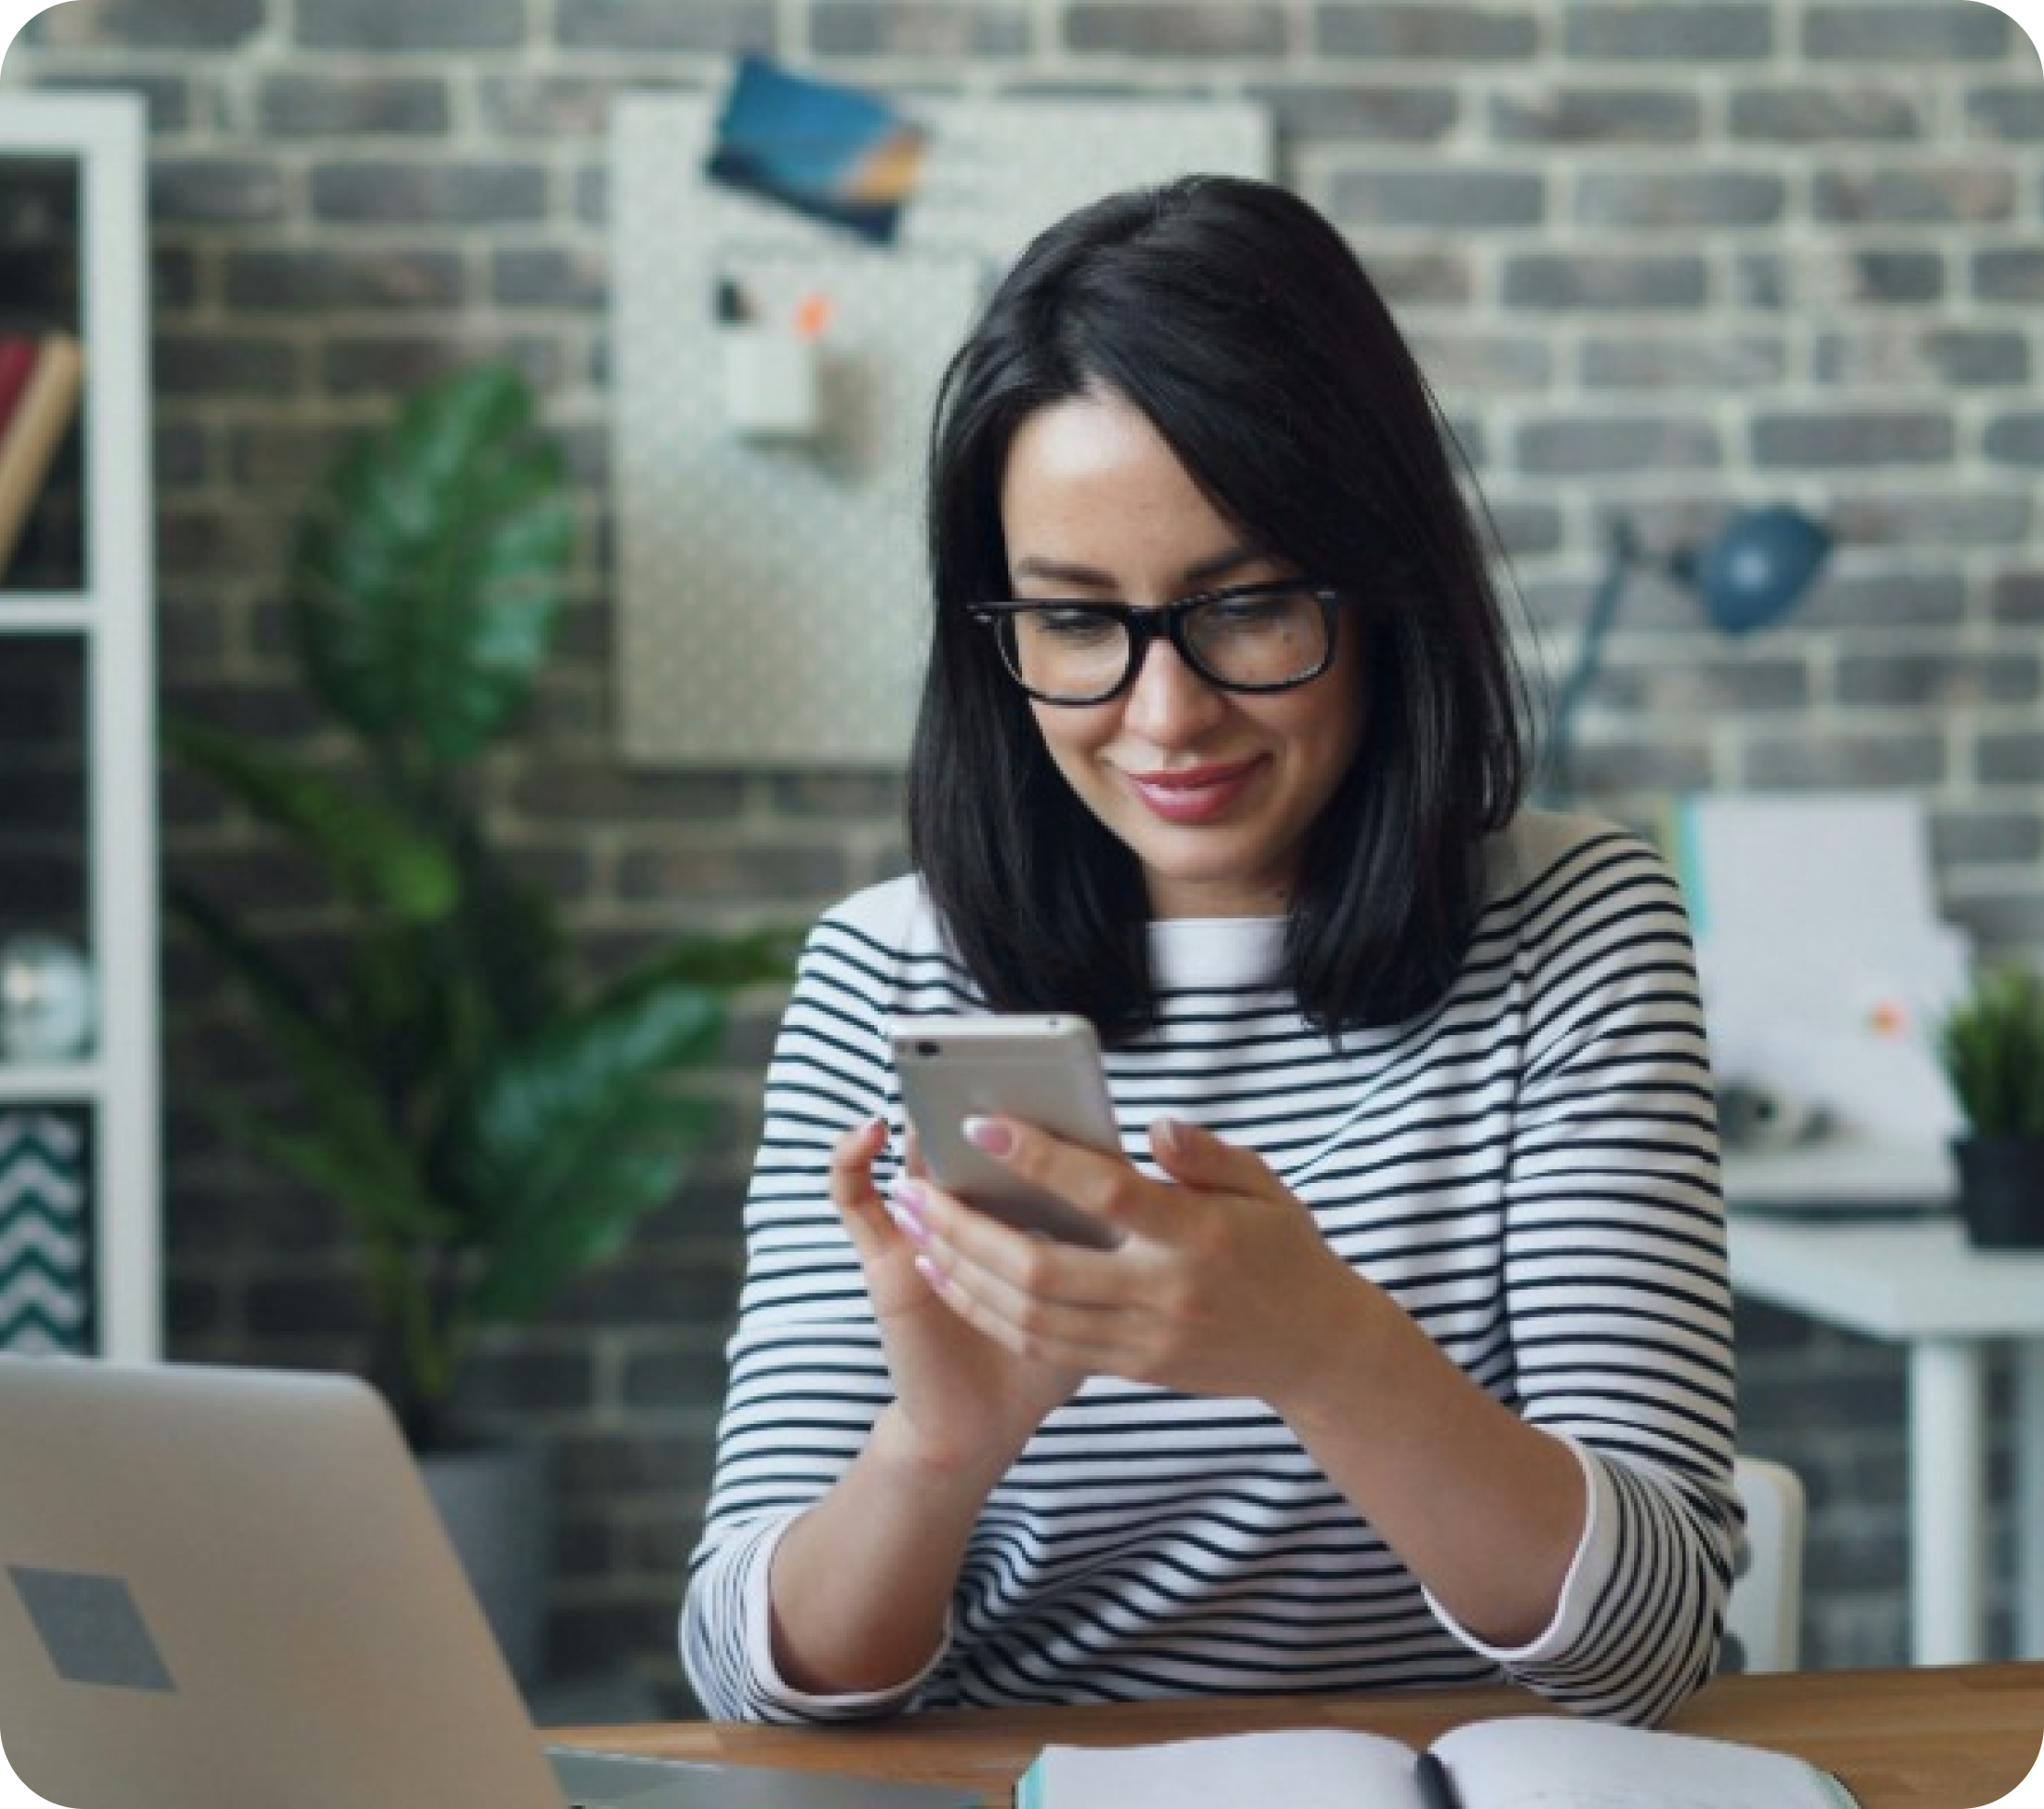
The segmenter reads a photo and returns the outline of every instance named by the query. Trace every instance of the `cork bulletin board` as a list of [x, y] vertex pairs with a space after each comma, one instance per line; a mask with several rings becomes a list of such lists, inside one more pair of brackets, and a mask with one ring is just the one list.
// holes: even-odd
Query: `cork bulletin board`
[[[1100, 192], [1199, 168], [1266, 176], [1271, 167], [1268, 115], [1253, 104], [1141, 99], [918, 102], [910, 109], [930, 133], [921, 188], [891, 245], [879, 245], [702, 176], [719, 114], [715, 98], [641, 93], [621, 97], [612, 118], [614, 437], [619, 546], [617, 683], [623, 757], [644, 768], [890, 768], [905, 760], [928, 603], [921, 537], [922, 459], [935, 385], [992, 280], [1038, 229]], [[815, 323], [816, 426], [798, 439], [751, 436], [734, 427], [725, 387], [725, 340], [735, 297], [752, 324]]]

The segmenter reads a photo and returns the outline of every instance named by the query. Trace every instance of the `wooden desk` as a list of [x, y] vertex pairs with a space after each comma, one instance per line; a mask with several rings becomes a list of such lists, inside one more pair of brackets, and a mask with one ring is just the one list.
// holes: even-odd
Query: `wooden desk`
[[[1506, 1687], [1356, 1696], [1192, 1700], [1095, 1708], [935, 1712], [877, 1724], [829, 1729], [789, 1729], [702, 1723], [553, 1732], [548, 1740], [660, 1757], [810, 1769], [978, 1790], [987, 1805], [1009, 1805], [1015, 1779], [1045, 1744], [1123, 1744], [1278, 1726], [1346, 1724], [1422, 1745], [1459, 1723], [1493, 1715], [1556, 1712], [1529, 1693]], [[1814, 1672], [1721, 1678], [1706, 1687], [1669, 1724], [1678, 1731], [1717, 1735], [1800, 1755], [1840, 1775], [1866, 1809], [1973, 1809], [2005, 1796], [2037, 1764], [2044, 1734], [2044, 1662], [1908, 1669]]]

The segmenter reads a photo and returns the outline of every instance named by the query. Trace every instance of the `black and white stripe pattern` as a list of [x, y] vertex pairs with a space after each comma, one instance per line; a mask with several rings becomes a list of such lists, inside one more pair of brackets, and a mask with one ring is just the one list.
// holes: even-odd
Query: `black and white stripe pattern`
[[[949, 1647], [912, 1694], [916, 1706], [1088, 1701], [1166, 1695], [1518, 1680], [1587, 1713], [1657, 1721], [1709, 1673], [1729, 1570], [1733, 1386], [1712, 1096], [1688, 931], [1677, 890], [1658, 857], [1635, 836], [1585, 820], [1529, 813], [1488, 849], [1489, 899], [1457, 984], [1425, 1019], [1332, 1041], [1305, 1029], [1289, 996], [1271, 985], [1277, 924], [1165, 922], [1152, 932], [1165, 1018], [1159, 1034], [1107, 1058], [1125, 1146], [1145, 1167], [1148, 1123], [1170, 1111], [1257, 1149], [1315, 1213], [1332, 1247], [1395, 1296], [1459, 1364], [1527, 1419], [1572, 1441], [1592, 1482], [1593, 1517], [1555, 1623], [1528, 1649], [1495, 1653], [1453, 1625], [1259, 1402], [1202, 1399], [1097, 1377], [1046, 1423], [983, 1511], [955, 1592]], [[877, 1110], [903, 1124], [883, 1035], [892, 1016], [978, 1008], [912, 880], [860, 893], [813, 932], [768, 1075], [766, 1127], [747, 1211], [749, 1257], [710, 1515], [684, 1618], [684, 1654], [705, 1704], [719, 1716], [796, 1720], [887, 1712], [911, 1698], [807, 1699], [775, 1678], [766, 1635], [765, 1577], [775, 1537], [849, 1462], [891, 1389], [857, 1263], [826, 1196], [826, 1152], [838, 1132]]]

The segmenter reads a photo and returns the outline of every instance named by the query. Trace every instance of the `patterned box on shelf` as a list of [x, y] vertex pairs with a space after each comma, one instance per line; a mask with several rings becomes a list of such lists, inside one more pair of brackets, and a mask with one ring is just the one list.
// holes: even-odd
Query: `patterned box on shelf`
[[38, 1108], [0, 1110], [0, 1350], [34, 1354], [88, 1354], [93, 1345], [92, 1265], [85, 1129], [82, 1114]]

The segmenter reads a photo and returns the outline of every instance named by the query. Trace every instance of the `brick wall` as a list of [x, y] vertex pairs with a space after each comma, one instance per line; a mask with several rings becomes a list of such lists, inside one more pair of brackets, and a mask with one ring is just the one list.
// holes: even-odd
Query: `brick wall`
[[[29, 27], [6, 61], [6, 85], [137, 89], [150, 101], [163, 691], [171, 704], [290, 737], [305, 726], [280, 681], [278, 572], [303, 486], [345, 435], [424, 373], [489, 353], [517, 358], [574, 453], [588, 524], [577, 611], [529, 735], [491, 774], [505, 829], [567, 895], [594, 961], [680, 925], [803, 916], [900, 860], [890, 777], [627, 774], [614, 754], [608, 575], [605, 125], [611, 97], [629, 85], [718, 92], [730, 52], [755, 49], [859, 83], [913, 91], [1244, 94], [1268, 103], [1278, 124], [1281, 173], [1349, 228], [1415, 338], [1486, 484], [1532, 615], [1564, 652], [1620, 506], [1661, 549], [1705, 533], [1732, 503], [1792, 499], [1832, 522], [1844, 540], [1821, 595], [1786, 628], [1734, 647], [1671, 585], [1637, 585], [1584, 734], [1586, 785], [1608, 809], [1642, 817], [1669, 788], [1903, 785], [1929, 806], [1945, 905], [1989, 945], [2044, 946], [2044, 534], [2040, 529], [2044, 94], [2036, 52], [2003, 14], [1974, 0], [1312, 5], [1288, 0], [66, 0]], [[618, 1267], [583, 1281], [539, 1326], [493, 1346], [470, 1380], [475, 1415], [542, 1431], [558, 1455], [562, 1509], [552, 1633], [563, 1667], [622, 1661], [672, 1692], [671, 1618], [699, 1502], [736, 1264], [733, 1231], [774, 1001], [747, 1015], [722, 1077], [730, 1124], [702, 1170]], [[199, 1086], [265, 1078], [188, 950], [168, 949], [171, 1337], [177, 1355], [342, 1363], [353, 1356], [357, 1303], [332, 1216], [218, 1144], [193, 1107]], [[1813, 1493], [1809, 1656], [1821, 1665], [1903, 1656], [1902, 1372], [1891, 1351], [1768, 1312], [1741, 1311], [1744, 1442], [1795, 1461]], [[279, 933], [319, 934], [302, 899], [209, 802], [171, 777], [163, 794], [171, 869], [263, 903]]]

